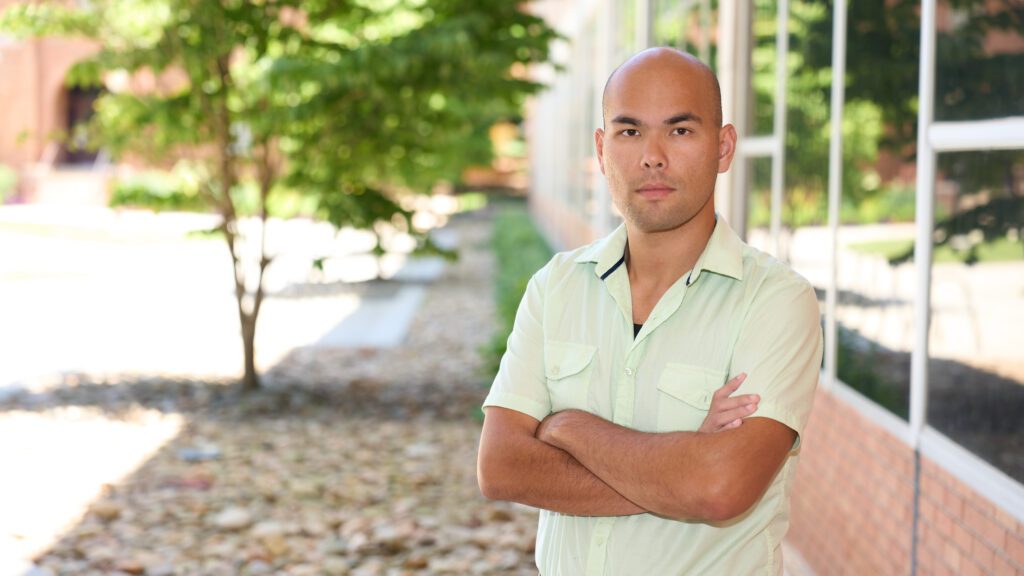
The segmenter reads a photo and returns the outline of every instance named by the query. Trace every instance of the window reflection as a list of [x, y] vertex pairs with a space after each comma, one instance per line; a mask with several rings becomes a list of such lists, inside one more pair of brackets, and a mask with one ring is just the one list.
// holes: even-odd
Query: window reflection
[[714, 66], [713, 41], [713, 34], [717, 27], [716, 17], [717, 0], [653, 0], [651, 4], [652, 24], [652, 41], [654, 45], [674, 47], [696, 55], [710, 65]]
[[752, 42], [750, 58], [752, 92], [751, 105], [750, 133], [756, 135], [769, 134], [773, 132], [775, 90], [776, 80], [776, 64], [777, 0], [754, 0], [751, 16]]
[[936, 73], [935, 114], [936, 120], [979, 120], [1024, 114], [1024, 8], [1018, 0], [989, 0], [984, 2], [945, 1], [939, 2], [936, 25]]
[[[918, 2], [899, 1], [888, 3], [853, 3], [849, 4], [846, 99], [843, 120], [843, 168], [836, 264], [837, 282], [837, 378], [904, 420], [909, 414], [910, 359], [915, 337], [913, 303], [917, 288], [915, 268], [909, 260], [896, 261], [891, 258], [911, 247], [915, 236], [916, 116], [919, 27]], [[821, 22], [813, 19], [808, 29], [821, 32]]]
[[928, 424], [1018, 480], [1024, 480], [1024, 356], [1024, 241], [1024, 150], [941, 154], [938, 158], [929, 333]]

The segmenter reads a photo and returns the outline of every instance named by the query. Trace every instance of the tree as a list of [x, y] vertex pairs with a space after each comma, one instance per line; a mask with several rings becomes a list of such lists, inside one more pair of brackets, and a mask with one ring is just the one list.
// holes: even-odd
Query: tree
[[[243, 389], [259, 388], [254, 349], [257, 320], [265, 296], [264, 275], [273, 258], [266, 250], [265, 234], [275, 195], [291, 191], [315, 198], [321, 215], [337, 226], [370, 227], [382, 221], [410, 229], [410, 216], [395, 199], [400, 190], [424, 190], [441, 179], [455, 180], [464, 166], [488, 160], [487, 127], [499, 119], [517, 117], [523, 98], [540, 87], [518, 73], [530, 64], [545, 61], [554, 32], [542, 21], [504, 0], [94, 0], [85, 8], [66, 9], [60, 2], [19, 4], [0, 14], [0, 30], [26, 35], [84, 36], [100, 42], [101, 51], [73, 68], [67, 81], [73, 85], [106, 86], [113, 76], [149, 74], [161, 80], [153, 91], [105, 91], [96, 102], [96, 113], [86, 128], [91, 143], [118, 155], [130, 154], [163, 164], [175, 161], [187, 166], [203, 201], [222, 216], [221, 227], [233, 261], [236, 300], [244, 348]], [[253, 216], [258, 226], [243, 225], [246, 216]]]

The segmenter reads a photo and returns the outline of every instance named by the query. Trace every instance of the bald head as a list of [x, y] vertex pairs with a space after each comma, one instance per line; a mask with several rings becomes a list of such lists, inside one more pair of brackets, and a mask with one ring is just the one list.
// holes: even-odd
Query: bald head
[[644, 50], [636, 54], [613, 71], [605, 85], [602, 98], [602, 116], [605, 123], [607, 122], [609, 93], [617, 88], [619, 83], [629, 81], [631, 76], [637, 73], [648, 73], [653, 72], [657, 74], [681, 75], [689, 82], [698, 82], [704, 84], [699, 88], [711, 94], [713, 115], [712, 121], [716, 127], [721, 127], [723, 123], [720, 85], [713, 71], [703, 62], [690, 54], [673, 48], [663, 47], [656, 47]]

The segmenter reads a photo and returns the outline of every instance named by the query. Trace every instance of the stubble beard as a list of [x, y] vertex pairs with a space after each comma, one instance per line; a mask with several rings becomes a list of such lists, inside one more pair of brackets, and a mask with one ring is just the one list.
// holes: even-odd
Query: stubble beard
[[688, 223], [701, 213], [713, 194], [699, 200], [699, 206], [686, 202], [686, 198], [672, 198], [676, 195], [684, 195], [688, 193], [678, 182], [670, 182], [675, 190], [669, 197], [660, 202], [649, 202], [639, 197], [634, 197], [636, 187], [627, 187], [623, 195], [618, 196], [621, 200], [617, 202], [617, 206], [625, 221], [639, 232], [648, 233], [666, 232], [680, 228]]

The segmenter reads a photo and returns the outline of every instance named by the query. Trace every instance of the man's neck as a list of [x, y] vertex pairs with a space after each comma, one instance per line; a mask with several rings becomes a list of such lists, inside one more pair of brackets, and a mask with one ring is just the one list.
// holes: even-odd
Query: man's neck
[[641, 284], [649, 289], [653, 288], [662, 292], [670, 287], [684, 274], [692, 270], [706, 246], [715, 226], [715, 218], [712, 210], [707, 217], [700, 213], [687, 223], [675, 229], [662, 232], [643, 232], [635, 229], [627, 223], [627, 236], [626, 263], [631, 286], [636, 288]]

